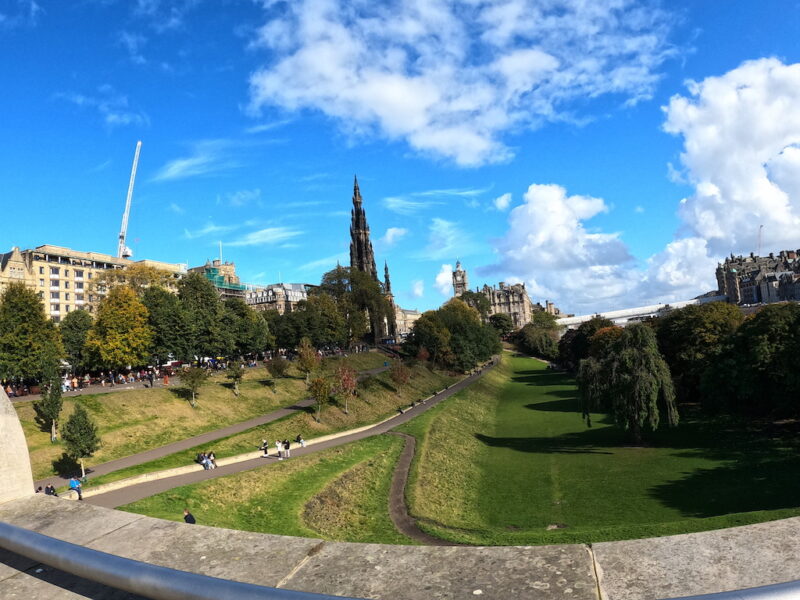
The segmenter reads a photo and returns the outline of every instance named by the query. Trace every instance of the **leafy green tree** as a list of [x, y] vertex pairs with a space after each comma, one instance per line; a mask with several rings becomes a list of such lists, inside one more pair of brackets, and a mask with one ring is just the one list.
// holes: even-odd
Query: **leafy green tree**
[[693, 305], [671, 312], [655, 321], [655, 326], [659, 347], [673, 374], [678, 401], [690, 401], [699, 397], [702, 375], [720, 355], [731, 337], [742, 323], [743, 317], [741, 310], [735, 305], [719, 302], [714, 302], [700, 305]]
[[589, 411], [597, 408], [606, 393], [610, 394], [612, 413], [618, 426], [629, 432], [633, 443], [640, 444], [642, 440], [642, 431], [645, 425], [654, 430], [658, 427], [662, 411], [669, 425], [676, 425], [678, 421], [674, 389], [668, 366], [659, 352], [653, 328], [645, 324], [632, 324], [625, 328], [609, 349], [607, 356], [601, 360], [591, 357], [584, 359], [580, 366], [579, 388], [583, 402], [583, 410], [588, 422]]
[[308, 382], [310, 375], [310, 373], [318, 368], [320, 364], [320, 359], [309, 338], [305, 337], [301, 340], [298, 350], [298, 367], [306, 376], [306, 381]]
[[64, 355], [63, 347], [56, 325], [46, 317], [43, 305], [37, 294], [24, 284], [15, 282], [8, 285], [0, 297], [0, 379], [40, 379], [49, 367], [58, 363]]
[[515, 341], [522, 351], [532, 355], [550, 360], [556, 360], [558, 356], [558, 333], [559, 327], [554, 316], [542, 311], [537, 311], [532, 314], [532, 320], [522, 328], [515, 337]]
[[228, 331], [228, 337], [232, 343], [232, 353], [236, 356], [244, 356], [264, 352], [274, 344], [274, 339], [271, 334], [266, 320], [242, 300], [238, 298], [232, 298], [224, 301], [224, 308], [223, 321]]
[[505, 313], [497, 313], [489, 317], [489, 324], [492, 325], [501, 337], [511, 334], [515, 329], [514, 321], [511, 316]]
[[269, 374], [274, 378], [281, 378], [285, 377], [291, 364], [286, 359], [281, 356], [277, 356], [267, 361], [266, 367]]
[[62, 438], [66, 448], [66, 454], [74, 460], [80, 462], [82, 477], [86, 478], [84, 460], [91, 457], [100, 446], [100, 439], [97, 426], [81, 404], [77, 404], [74, 412], [70, 415], [62, 429]]
[[478, 292], [467, 290], [459, 296], [459, 299], [471, 307], [477, 310], [482, 320], [486, 320], [488, 318], [491, 307], [491, 303], [485, 294]]
[[142, 296], [142, 302], [148, 310], [148, 323], [153, 333], [150, 352], [156, 363], [160, 365], [172, 360], [189, 360], [193, 354], [190, 347], [190, 338], [192, 329], [188, 315], [178, 297], [164, 288], [154, 286], [144, 289]]
[[88, 333], [92, 326], [93, 321], [92, 317], [87, 310], [76, 310], [67, 314], [59, 325], [59, 329], [68, 360], [74, 372], [83, 370], [86, 366], [85, 346]]
[[197, 403], [196, 399], [200, 389], [209, 377], [208, 373], [205, 369], [197, 367], [192, 367], [182, 372], [180, 378], [182, 384], [190, 394], [190, 407], [195, 408]]
[[596, 316], [584, 323], [577, 328], [576, 333], [572, 335], [561, 337], [565, 347], [559, 346], [559, 356], [564, 355], [561, 361], [564, 366], [571, 369], [578, 369], [581, 360], [589, 357], [590, 344], [590, 340], [595, 333], [600, 329], [613, 326], [613, 322], [605, 317]]
[[315, 401], [315, 405], [317, 409], [317, 414], [316, 418], [317, 422], [321, 422], [321, 412], [323, 407], [330, 399], [332, 387], [331, 381], [326, 377], [320, 376], [311, 380], [309, 384], [309, 391], [312, 397]]
[[800, 374], [797, 368], [797, 357], [800, 350], [800, 305], [793, 303], [780, 303], [766, 306], [753, 315], [747, 317], [703, 376], [702, 395], [706, 406], [711, 410], [732, 412], [752, 416], [770, 415], [779, 417], [800, 415]]
[[229, 364], [226, 377], [231, 380], [233, 384], [234, 394], [237, 398], [240, 394], [240, 386], [245, 374], [245, 370], [240, 363], [234, 361]]
[[223, 324], [223, 306], [212, 283], [200, 273], [190, 273], [178, 282], [178, 296], [187, 314], [190, 326], [189, 343], [191, 353], [199, 358], [210, 357], [215, 357], [230, 350], [233, 345], [230, 332]]
[[148, 323], [148, 310], [130, 287], [118, 286], [110, 289], [106, 297], [100, 302], [97, 319], [87, 335], [85, 347], [87, 355], [94, 365], [115, 369], [146, 364], [150, 356], [152, 331]]
[[49, 430], [51, 435], [51, 444], [57, 440], [58, 423], [63, 406], [61, 384], [58, 371], [55, 364], [51, 364], [45, 371], [42, 382], [42, 391], [41, 398], [33, 403], [33, 407], [36, 414], [36, 420], [42, 426], [43, 430]]

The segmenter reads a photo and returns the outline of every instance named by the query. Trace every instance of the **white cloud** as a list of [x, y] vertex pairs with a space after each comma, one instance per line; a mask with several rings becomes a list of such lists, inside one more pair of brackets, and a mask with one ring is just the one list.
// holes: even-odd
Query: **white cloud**
[[184, 229], [184, 237], [188, 239], [194, 239], [213, 234], [222, 233], [226, 233], [236, 229], [238, 225], [229, 225], [223, 226], [214, 224], [213, 222], [210, 222], [199, 230], [191, 231]]
[[394, 245], [398, 241], [407, 235], [410, 232], [404, 228], [393, 227], [389, 227], [384, 236], [380, 240], [381, 243], [387, 247]]
[[190, 156], [174, 159], [163, 165], [152, 179], [154, 181], [166, 181], [198, 176], [211, 175], [226, 171], [238, 167], [238, 163], [229, 156], [230, 141], [221, 139], [206, 140], [195, 143]]
[[416, 257], [421, 259], [436, 260], [464, 256], [471, 253], [471, 247], [466, 235], [460, 230], [457, 223], [436, 217], [438, 218], [433, 218], [429, 226], [429, 239], [428, 246]]
[[173, 213], [178, 214], [183, 214], [185, 213], [185, 209], [173, 202], [174, 203], [170, 203], [169, 208]]
[[453, 268], [451, 264], [442, 264], [439, 272], [435, 278], [435, 287], [443, 296], [453, 296], [452, 276]]
[[635, 205], [634, 212], [637, 214], [641, 214], [645, 213], [645, 209], [643, 206], [639, 205], [637, 205], [636, 207]]
[[661, 63], [674, 52], [667, 43], [671, 18], [662, 9], [636, 0], [597, 0], [593, 3], [571, 0], [508, 0], [462, 3], [450, 0], [350, 4], [344, 0], [299, 0], [291, 3], [268, 3], [270, 19], [259, 31], [253, 46], [269, 49], [271, 62], [251, 75], [251, 108], [255, 113], [265, 106], [277, 106], [290, 111], [314, 108], [335, 119], [346, 132], [357, 135], [376, 134], [391, 140], [403, 140], [420, 153], [447, 158], [462, 166], [504, 161], [513, 155], [502, 139], [507, 132], [540, 126], [543, 122], [572, 119], [575, 102], [613, 93], [629, 103], [651, 96]]
[[349, 255], [343, 252], [341, 253], [330, 256], [306, 263], [299, 267], [299, 271], [314, 271], [320, 269], [330, 270], [335, 268], [337, 263], [342, 264], [349, 260]]
[[40, 16], [45, 13], [44, 9], [34, 0], [17, 0], [16, 3], [8, 1], [2, 9], [7, 12], [0, 12], [0, 30], [7, 29], [13, 29], [23, 27], [33, 27], [37, 25]]
[[261, 190], [257, 188], [250, 190], [238, 190], [238, 191], [226, 194], [224, 197], [218, 196], [217, 201], [218, 204], [226, 203], [233, 207], [241, 207], [249, 204], [258, 202], [261, 198]]
[[441, 203], [416, 200], [414, 200], [404, 197], [388, 197], [383, 199], [384, 206], [388, 209], [396, 213], [403, 215], [410, 215], [429, 207]]
[[149, 125], [149, 118], [144, 112], [131, 108], [128, 97], [118, 93], [111, 85], [105, 84], [98, 87], [98, 94], [93, 96], [76, 93], [58, 93], [55, 97], [69, 102], [81, 108], [92, 109], [97, 111], [106, 126], [112, 128], [117, 126], [130, 125], [144, 126]]
[[453, 188], [425, 190], [397, 196], [388, 197], [383, 199], [384, 206], [388, 209], [399, 214], [407, 216], [414, 214], [430, 207], [443, 205], [446, 201], [454, 199], [462, 199], [470, 206], [475, 207], [477, 203], [477, 197], [487, 192], [491, 187], [486, 188]]
[[302, 234], [302, 232], [284, 227], [271, 227], [248, 233], [237, 239], [226, 243], [229, 246], [250, 246], [275, 244], [293, 238]]
[[765, 249], [797, 248], [800, 228], [800, 64], [785, 65], [775, 58], [747, 62], [719, 77], [710, 77], [700, 82], [688, 82], [690, 97], [674, 95], [665, 109], [666, 116], [665, 131], [684, 138], [684, 149], [680, 158], [690, 184], [694, 186], [694, 193], [680, 203], [679, 214], [686, 230], [705, 241], [712, 256], [755, 251], [759, 226], [763, 224], [763, 245]]
[[423, 297], [424, 293], [424, 280], [413, 280], [412, 285], [411, 295], [415, 298], [419, 298]]
[[127, 50], [130, 60], [135, 64], [142, 65], [147, 62], [141, 51], [142, 47], [146, 44], [147, 38], [142, 35], [125, 31], [124, 31], [119, 34], [120, 35], [118, 43]]
[[512, 197], [510, 193], [505, 193], [498, 197], [493, 200], [493, 203], [496, 209], [500, 211], [504, 211], [508, 209], [510, 205]]
[[245, 133], [251, 134], [255, 134], [273, 130], [284, 126], [291, 123], [291, 119], [282, 119], [284, 120], [279, 120], [260, 124], [249, 127], [245, 129]]

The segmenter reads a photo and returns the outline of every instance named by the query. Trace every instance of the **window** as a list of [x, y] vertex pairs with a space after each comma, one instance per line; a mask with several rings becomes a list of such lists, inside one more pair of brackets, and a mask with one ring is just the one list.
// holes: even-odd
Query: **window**
[[89, 297], [89, 302], [93, 302], [94, 300], [94, 296], [90, 294]]
[[64, 276], [67, 277], [69, 276], [69, 269], [65, 269], [64, 272]]
[[45, 283], [45, 280], [42, 278], [40, 278], [39, 281], [39, 285], [40, 287], [44, 287]]
[[42, 275], [44, 274], [44, 268], [43, 266], [39, 266], [39, 274]]
[[84, 289], [84, 284], [81, 282], [76, 282], [75, 285], [75, 289]]
[[44, 292], [40, 291], [38, 294], [39, 298], [43, 300], [44, 298]]
[[70, 286], [70, 282], [69, 281], [65, 281], [64, 284], [65, 289], [69, 289]]
[[70, 299], [70, 293], [66, 292], [68, 293], [65, 293], [65, 298], [63, 298], [67, 301], [71, 300]]
[[58, 316], [52, 316], [51, 319], [54, 323], [59, 323], [60, 321], [60, 317]]
[[59, 300], [60, 297], [60, 293], [58, 292], [50, 292], [50, 298], [55, 300]]
[[92, 279], [92, 273], [90, 273], [92, 272], [88, 273], [88, 279]]
[[57, 267], [50, 267], [50, 272], [51, 276], [58, 276], [60, 271], [61, 270]]
[[83, 270], [77, 270], [76, 268], [75, 273], [75, 277], [78, 278], [83, 278], [84, 274]]
[[51, 307], [51, 312], [60, 312], [60, 305], [57, 303], [51, 303], [50, 309]]
[[59, 280], [55, 279], [51, 279], [50, 282], [50, 286], [53, 287], [58, 288], [59, 286]]
[[76, 293], [75, 297], [76, 301], [81, 301], [81, 303], [84, 299], [84, 295], [81, 293]]
[[66, 305], [65, 306], [65, 312], [68, 313], [69, 313], [70, 309], [70, 306]]

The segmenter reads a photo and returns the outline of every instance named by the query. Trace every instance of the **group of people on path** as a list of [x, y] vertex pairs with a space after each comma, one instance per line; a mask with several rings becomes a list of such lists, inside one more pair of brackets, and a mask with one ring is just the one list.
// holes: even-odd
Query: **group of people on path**
[[[276, 440], [274, 443], [277, 453], [278, 460], [283, 460], [283, 458], [291, 458], [291, 446], [292, 442], [287, 439], [282, 440]], [[267, 439], [262, 439], [261, 445], [259, 446], [259, 450], [263, 451], [263, 457], [268, 457], [270, 444]], [[305, 448], [306, 442], [302, 436], [303, 435], [298, 434], [295, 439], [294, 442], [300, 445], [301, 448]]]
[[205, 470], [209, 470], [217, 468], [216, 457], [213, 451], [207, 452], [202, 452], [198, 454], [196, 458], [196, 462], [202, 465]]

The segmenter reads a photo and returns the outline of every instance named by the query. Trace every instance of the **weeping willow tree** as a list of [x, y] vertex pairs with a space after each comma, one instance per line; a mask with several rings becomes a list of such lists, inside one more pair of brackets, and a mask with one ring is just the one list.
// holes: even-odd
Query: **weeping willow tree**
[[589, 411], [593, 409], [604, 408], [613, 414], [616, 424], [629, 432], [633, 444], [641, 444], [642, 432], [645, 427], [656, 431], [663, 415], [668, 425], [673, 426], [678, 423], [678, 415], [675, 403], [675, 392], [669, 368], [658, 350], [655, 334], [651, 327], [644, 324], [634, 324], [625, 328], [614, 343], [609, 346], [602, 357], [591, 357], [581, 362], [578, 381], [583, 405], [582, 411], [590, 426]]

